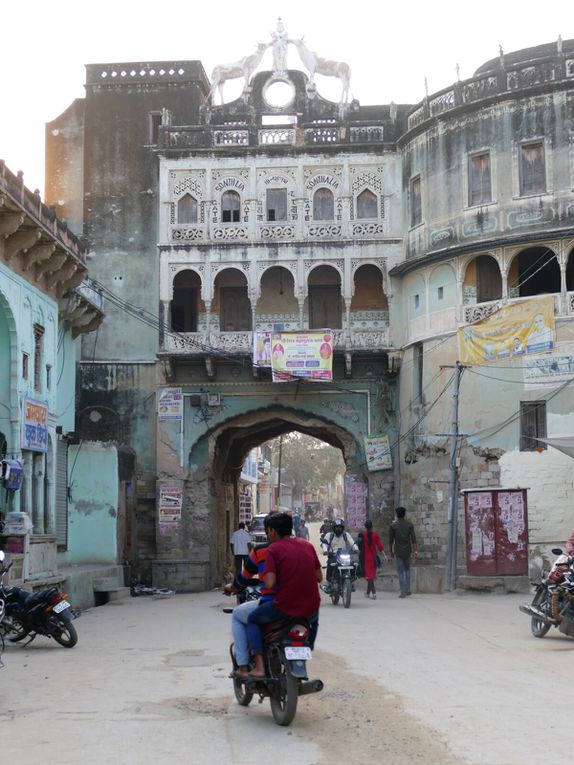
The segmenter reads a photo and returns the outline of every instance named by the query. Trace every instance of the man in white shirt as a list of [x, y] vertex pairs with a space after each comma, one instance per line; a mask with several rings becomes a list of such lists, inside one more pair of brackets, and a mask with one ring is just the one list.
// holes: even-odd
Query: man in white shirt
[[245, 528], [245, 522], [240, 522], [236, 531], [231, 536], [230, 543], [234, 557], [235, 567], [235, 574], [238, 575], [241, 571], [243, 567], [244, 559], [248, 557], [249, 553], [249, 545], [251, 541], [251, 536]]

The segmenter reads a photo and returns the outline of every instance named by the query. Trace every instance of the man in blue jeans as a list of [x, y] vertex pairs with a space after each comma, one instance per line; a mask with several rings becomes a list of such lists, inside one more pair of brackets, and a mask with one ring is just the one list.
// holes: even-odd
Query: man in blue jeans
[[306, 617], [314, 621], [320, 605], [320, 597], [318, 585], [322, 580], [322, 568], [313, 545], [303, 539], [292, 537], [293, 523], [291, 515], [287, 513], [278, 513], [268, 517], [268, 538], [271, 543], [267, 549], [263, 579], [265, 588], [276, 588], [275, 600], [259, 606], [248, 615], [247, 632], [250, 648], [256, 664], [250, 676], [256, 678], [265, 676], [263, 632], [261, 626], [270, 622], [291, 617]]
[[410, 582], [410, 562], [411, 554], [414, 553], [415, 560], [418, 557], [416, 536], [412, 522], [405, 518], [406, 510], [404, 507], [397, 507], [395, 512], [397, 517], [391, 524], [389, 534], [389, 545], [391, 556], [396, 557], [396, 565], [400, 588], [399, 598], [403, 599], [411, 595]]

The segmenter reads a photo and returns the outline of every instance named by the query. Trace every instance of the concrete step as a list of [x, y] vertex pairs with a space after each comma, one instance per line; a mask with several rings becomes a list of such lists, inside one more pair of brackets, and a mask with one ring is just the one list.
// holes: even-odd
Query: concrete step
[[116, 577], [105, 577], [103, 578], [93, 578], [93, 588], [94, 592], [107, 592], [111, 593], [119, 590], [121, 586]]
[[109, 591], [109, 602], [113, 602], [124, 599], [130, 597], [130, 588], [128, 587], [119, 586], [116, 590]]

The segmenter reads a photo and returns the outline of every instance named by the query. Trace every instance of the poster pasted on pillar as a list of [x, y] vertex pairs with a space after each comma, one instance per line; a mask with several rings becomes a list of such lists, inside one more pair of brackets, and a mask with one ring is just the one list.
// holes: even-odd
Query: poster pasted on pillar
[[347, 505], [347, 523], [348, 527], [353, 529], [364, 528], [366, 517], [368, 488], [366, 482], [352, 478], [347, 478], [345, 481], [345, 489]]
[[159, 487], [159, 530], [160, 536], [167, 536], [178, 531], [180, 526], [181, 521], [183, 498], [182, 486], [166, 485]]

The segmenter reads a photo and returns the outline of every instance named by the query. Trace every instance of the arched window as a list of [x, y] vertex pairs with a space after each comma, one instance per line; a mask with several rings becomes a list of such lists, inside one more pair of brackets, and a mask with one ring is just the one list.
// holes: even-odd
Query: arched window
[[178, 223], [187, 224], [197, 223], [198, 212], [197, 211], [198, 206], [197, 201], [194, 197], [189, 194], [186, 194], [179, 199], [177, 207], [177, 217]]
[[334, 220], [334, 197], [332, 192], [326, 188], [319, 188], [315, 193], [313, 197], [313, 220], [321, 220], [330, 221]]
[[222, 222], [240, 222], [240, 197], [238, 193], [234, 191], [226, 191], [222, 196]]
[[358, 219], [371, 219], [377, 217], [377, 195], [368, 189], [366, 189], [358, 195], [356, 205], [357, 203], [357, 210], [356, 214]]

